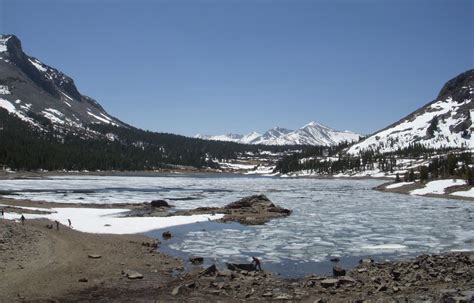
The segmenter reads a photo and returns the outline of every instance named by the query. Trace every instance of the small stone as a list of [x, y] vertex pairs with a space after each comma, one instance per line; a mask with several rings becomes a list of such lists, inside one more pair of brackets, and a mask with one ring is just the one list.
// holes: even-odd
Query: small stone
[[273, 299], [278, 300], [291, 300], [292, 298], [293, 297], [287, 294], [282, 294], [277, 296]]
[[90, 254], [89, 253], [88, 258], [95, 259], [100, 259], [101, 257], [101, 255], [97, 254]]
[[179, 291], [181, 287], [182, 286], [176, 286], [178, 287], [174, 287], [171, 293], [172, 296], [174, 296], [178, 295]]
[[83, 282], [84, 283], [88, 282], [88, 279], [86, 278], [82, 278], [78, 279], [78, 282]]
[[121, 272], [129, 279], [142, 279], [143, 277], [143, 275], [136, 271], [132, 270], [125, 270]]
[[273, 297], [273, 296], [272, 292], [265, 292], [267, 293], [263, 293], [262, 296], [263, 297]]

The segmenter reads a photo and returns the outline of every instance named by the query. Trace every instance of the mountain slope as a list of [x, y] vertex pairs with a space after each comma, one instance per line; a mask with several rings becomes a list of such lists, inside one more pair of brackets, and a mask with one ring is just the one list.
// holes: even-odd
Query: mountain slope
[[473, 131], [472, 118], [474, 114], [474, 102], [472, 102], [474, 95], [474, 70], [469, 70], [459, 75], [446, 83], [435, 100], [422, 107], [399, 121], [374, 134], [362, 141], [350, 147], [347, 152], [351, 154], [356, 154], [362, 151], [371, 150], [377, 151], [383, 153], [392, 152], [415, 144], [419, 144], [429, 148], [463, 148], [474, 149], [474, 138], [471, 137]]
[[[97, 101], [81, 94], [75, 85], [73, 79], [61, 72], [24, 53], [19, 39], [12, 35], [0, 35], [0, 167], [8, 167], [15, 170], [33, 170], [37, 169], [58, 170], [139, 170], [213, 168], [219, 169], [219, 163], [232, 160], [248, 152], [257, 156], [261, 150], [259, 146], [238, 144], [230, 142], [208, 141], [178, 135], [145, 131], [126, 124], [106, 112]], [[284, 152], [287, 148], [271, 146], [264, 150], [276, 153]]]
[[277, 127], [273, 128], [262, 134], [255, 132], [253, 132], [245, 136], [241, 135], [232, 134], [212, 136], [198, 135], [195, 137], [204, 139], [222, 141], [229, 141], [248, 144], [277, 145], [307, 145], [328, 146], [332, 146], [346, 141], [351, 142], [358, 141], [362, 137], [358, 134], [348, 131], [338, 131], [315, 122], [311, 122], [301, 128], [293, 131], [288, 129]]
[[52, 124], [56, 130], [67, 131], [78, 131], [94, 135], [94, 133], [86, 129], [88, 124], [103, 124], [127, 127], [124, 123], [108, 114], [94, 99], [80, 94], [72, 79], [58, 70], [47, 65], [35, 58], [27, 55], [23, 52], [20, 40], [15, 35], [0, 35], [0, 107], [28, 123], [38, 128], [42, 128], [45, 124]]

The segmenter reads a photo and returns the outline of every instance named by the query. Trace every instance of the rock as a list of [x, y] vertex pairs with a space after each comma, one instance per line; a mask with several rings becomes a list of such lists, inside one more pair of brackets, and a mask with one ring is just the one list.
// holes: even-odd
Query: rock
[[283, 294], [279, 295], [273, 298], [276, 300], [291, 300], [292, 298], [292, 296], [287, 294]]
[[154, 200], [150, 202], [150, 205], [153, 207], [163, 207], [168, 208], [172, 207], [168, 204], [168, 202], [164, 200]]
[[330, 259], [331, 262], [335, 262], [336, 263], [340, 261], [340, 258], [338, 257], [334, 257]]
[[172, 235], [170, 231], [166, 231], [162, 233], [163, 240], [164, 239], [166, 240], [172, 238]]
[[356, 283], [356, 280], [349, 276], [343, 276], [339, 278], [339, 283], [346, 284], [351, 284]]
[[273, 297], [273, 296], [272, 292], [266, 292], [262, 294], [262, 297]]
[[339, 283], [339, 280], [337, 279], [327, 278], [329, 279], [325, 279], [320, 282], [321, 286], [326, 288], [330, 287], [335, 286]]
[[199, 276], [205, 275], [209, 275], [216, 274], [217, 270], [216, 265], [214, 264], [210, 266], [199, 273]]
[[86, 278], [82, 278], [78, 279], [78, 283], [79, 282], [85, 283], [88, 282], [88, 279]]
[[97, 254], [90, 254], [89, 253], [88, 258], [95, 259], [100, 259], [101, 257], [101, 255]]
[[234, 271], [238, 270], [251, 271], [255, 271], [256, 269], [253, 264], [249, 263], [251, 264], [246, 263], [242, 264], [232, 263], [226, 263], [228, 269]]
[[275, 205], [264, 195], [252, 195], [254, 196], [245, 197], [235, 202], [231, 203], [226, 206], [225, 205], [225, 209], [236, 209], [249, 208], [257, 206], [268, 207], [275, 207]]
[[378, 287], [377, 291], [380, 292], [385, 291], [389, 288], [385, 285], [382, 285]]
[[334, 266], [333, 269], [333, 274], [335, 277], [344, 276], [346, 275], [346, 270], [338, 266]]
[[393, 277], [393, 279], [397, 281], [400, 280], [401, 272], [396, 270], [393, 270], [392, 269], [391, 274]]
[[182, 286], [177, 286], [175, 287], [174, 287], [171, 293], [172, 296], [174, 296], [178, 295], [179, 291], [181, 287]]
[[143, 279], [143, 275], [136, 271], [132, 270], [126, 270], [122, 271], [122, 274], [126, 276], [127, 278], [132, 279]]
[[360, 260], [359, 259], [359, 264], [365, 265], [369, 264], [373, 264], [374, 262], [374, 260], [373, 259], [365, 258]]
[[202, 264], [203, 262], [203, 257], [195, 256], [194, 257], [190, 257], [189, 260], [192, 264]]

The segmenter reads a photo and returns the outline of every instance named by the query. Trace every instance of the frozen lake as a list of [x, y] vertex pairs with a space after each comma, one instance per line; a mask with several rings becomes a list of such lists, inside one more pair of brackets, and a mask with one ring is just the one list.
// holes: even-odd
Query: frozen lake
[[[457, 250], [474, 250], [474, 203], [466, 201], [429, 198], [378, 192], [370, 189], [383, 182], [378, 180], [319, 179], [302, 179], [201, 175], [175, 176], [129, 177], [73, 176], [42, 179], [0, 180], [0, 190], [4, 196], [47, 201], [81, 203], [139, 203], [159, 199], [167, 199], [179, 209], [187, 209], [202, 206], [221, 206], [248, 195], [262, 193], [268, 196], [274, 203], [293, 210], [292, 215], [286, 218], [274, 220], [262, 226], [243, 227], [237, 224], [219, 224], [197, 223], [187, 227], [168, 228], [181, 236], [165, 244], [165, 249], [191, 255], [198, 255], [221, 261], [247, 261], [251, 255], [260, 256], [265, 265], [276, 271], [284, 271], [283, 266], [300, 268], [292, 271], [301, 275], [310, 272], [316, 264], [323, 264], [332, 256], [339, 256], [349, 263], [363, 256], [394, 259], [404, 258], [422, 253], [436, 253]], [[159, 232], [149, 233], [158, 237]]]

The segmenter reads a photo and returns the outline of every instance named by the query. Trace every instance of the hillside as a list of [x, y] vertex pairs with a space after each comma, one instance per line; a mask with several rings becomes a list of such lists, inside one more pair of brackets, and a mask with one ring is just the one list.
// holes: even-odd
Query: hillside
[[372, 150], [381, 153], [387, 153], [418, 144], [428, 148], [436, 149], [445, 148], [459, 148], [474, 149], [474, 140], [471, 136], [474, 129], [472, 122], [472, 117], [474, 113], [474, 102], [472, 102], [474, 95], [474, 70], [468, 70], [447, 82], [441, 90], [436, 99], [382, 130], [375, 133], [364, 140], [350, 147], [347, 151], [350, 154], [357, 154], [363, 151]]
[[[30, 170], [35, 169], [58, 170], [138, 170], [210, 168], [219, 169], [219, 162], [235, 159], [246, 151], [258, 156], [263, 148], [258, 145], [245, 145], [229, 142], [207, 141], [178, 135], [145, 131], [131, 126], [108, 114], [97, 101], [80, 93], [71, 77], [31, 56], [24, 53], [19, 39], [13, 35], [0, 35], [0, 167], [6, 166], [12, 169]], [[265, 146], [262, 150], [280, 152], [289, 149], [283, 146]]]

